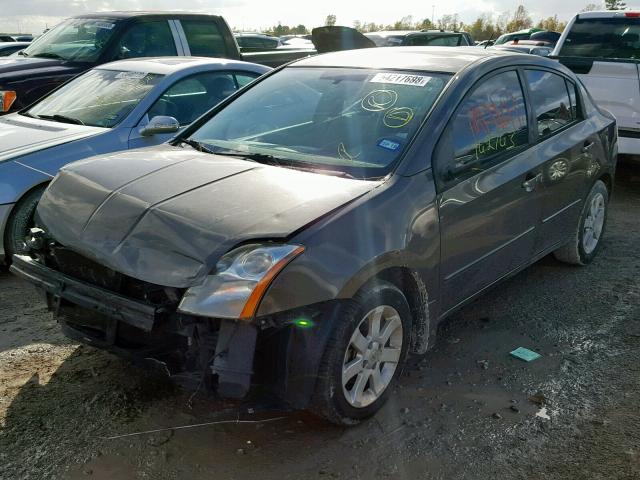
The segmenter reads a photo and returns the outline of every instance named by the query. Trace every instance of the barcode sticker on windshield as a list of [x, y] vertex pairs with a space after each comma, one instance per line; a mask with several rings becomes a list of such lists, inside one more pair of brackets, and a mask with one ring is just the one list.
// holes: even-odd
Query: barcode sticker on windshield
[[94, 25], [97, 28], [105, 29], [109, 30], [113, 29], [115, 25], [114, 23], [100, 22], [95, 22]]
[[148, 74], [144, 72], [124, 71], [119, 73], [118, 73], [115, 78], [120, 79], [126, 79], [139, 80], [143, 78]]
[[396, 84], [423, 87], [429, 82], [432, 77], [419, 75], [392, 73], [377, 73], [369, 82], [377, 83]]

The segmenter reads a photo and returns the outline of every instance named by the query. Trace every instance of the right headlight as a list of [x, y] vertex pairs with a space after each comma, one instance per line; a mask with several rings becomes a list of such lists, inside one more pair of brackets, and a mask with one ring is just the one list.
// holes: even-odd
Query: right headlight
[[180, 312], [199, 316], [248, 320], [255, 316], [260, 302], [272, 280], [289, 262], [305, 250], [301, 245], [277, 244], [250, 244], [233, 250], [222, 257], [217, 264], [215, 269], [201, 285], [193, 286], [186, 291], [178, 307]]

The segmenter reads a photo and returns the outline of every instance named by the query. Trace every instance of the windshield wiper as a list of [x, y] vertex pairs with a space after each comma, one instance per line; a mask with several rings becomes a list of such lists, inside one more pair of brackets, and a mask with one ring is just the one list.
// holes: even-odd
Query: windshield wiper
[[55, 59], [66, 60], [66, 59], [58, 54], [51, 52], [44, 52], [33, 55], [32, 56], [32, 57], [37, 58], [50, 58]]
[[80, 119], [58, 114], [52, 115], [37, 115], [37, 118], [56, 121], [59, 122], [74, 124], [79, 125], [85, 125]]
[[223, 151], [214, 153], [217, 155], [236, 157], [245, 159], [259, 163], [266, 164], [281, 166], [292, 166], [294, 162], [269, 154], [260, 153], [242, 152], [236, 152]]
[[180, 138], [180, 142], [186, 144], [190, 146], [196, 150], [205, 153], [212, 154], [215, 152], [214, 151], [210, 149], [200, 142], [191, 139], [185, 138], [181, 139]]
[[16, 53], [19, 55], [24, 56], [26, 57], [30, 55], [23, 50], [21, 50]]

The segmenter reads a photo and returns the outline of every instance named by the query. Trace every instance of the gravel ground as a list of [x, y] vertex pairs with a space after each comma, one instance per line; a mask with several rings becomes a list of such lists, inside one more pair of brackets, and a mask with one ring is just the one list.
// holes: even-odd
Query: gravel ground
[[[35, 291], [7, 273], [0, 273], [0, 479], [94, 478], [99, 479], [292, 479], [309, 478], [486, 479], [640, 479], [640, 254], [640, 166], [623, 164], [619, 171], [605, 242], [598, 258], [587, 268], [573, 268], [547, 258], [489, 292], [486, 296], [460, 311], [441, 326], [436, 347], [425, 356], [413, 359], [391, 400], [375, 418], [353, 429], [336, 428], [304, 412], [280, 412], [265, 397], [238, 404], [197, 398], [190, 408], [187, 394], [109, 354], [73, 343], [63, 337]], [[143, 431], [229, 420], [257, 421], [275, 419], [269, 422], [218, 424], [115, 438], [110, 437]], [[510, 357], [507, 353], [520, 345], [541, 353], [541, 358], [528, 364]]]

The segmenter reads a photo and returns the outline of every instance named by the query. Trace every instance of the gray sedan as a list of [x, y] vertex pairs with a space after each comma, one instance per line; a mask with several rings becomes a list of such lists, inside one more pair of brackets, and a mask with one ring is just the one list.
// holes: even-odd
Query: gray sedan
[[242, 397], [253, 383], [261, 382], [296, 407], [310, 408], [333, 422], [350, 425], [374, 414], [389, 395], [409, 353], [425, 354], [441, 320], [497, 283], [550, 253], [566, 263], [586, 265], [596, 257], [602, 243], [618, 151], [615, 118], [597, 107], [570, 69], [544, 57], [466, 47], [395, 47], [334, 53], [307, 58], [265, 76], [194, 123], [172, 141], [159, 147], [99, 157], [65, 167], [45, 192], [38, 209], [42, 227], [31, 232], [29, 256], [15, 256], [12, 271], [44, 289], [65, 333], [73, 338], [156, 366], [187, 386], [214, 387], [221, 396]]
[[159, 144], [172, 138], [178, 131], [225, 98], [270, 69], [264, 66], [244, 62], [219, 59], [179, 57], [165, 57], [120, 61], [100, 66], [74, 79], [25, 110], [0, 118], [0, 241], [0, 261], [6, 256], [21, 251], [23, 240], [31, 223], [36, 205], [45, 187], [63, 165], [94, 155]]

